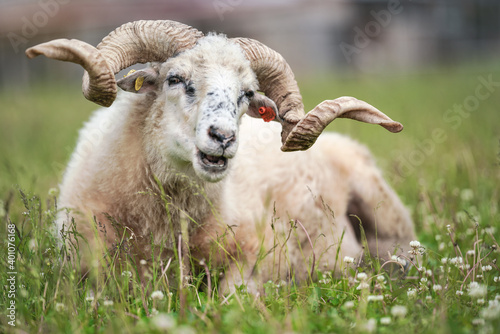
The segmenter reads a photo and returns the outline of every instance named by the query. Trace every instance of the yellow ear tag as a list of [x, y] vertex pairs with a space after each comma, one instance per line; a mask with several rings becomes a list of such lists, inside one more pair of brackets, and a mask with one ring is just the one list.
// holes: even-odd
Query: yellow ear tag
[[137, 71], [133, 69], [131, 69], [125, 76], [124, 74], [124, 78]]
[[142, 86], [144, 81], [144, 77], [141, 77], [141, 76], [137, 78], [135, 82], [135, 90], [138, 91], [139, 91]]

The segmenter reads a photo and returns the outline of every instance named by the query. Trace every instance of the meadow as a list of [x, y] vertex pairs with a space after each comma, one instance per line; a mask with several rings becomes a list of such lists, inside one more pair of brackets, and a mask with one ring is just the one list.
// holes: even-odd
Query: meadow
[[[145, 291], [138, 282], [134, 264], [111, 273], [96, 283], [82, 280], [65, 256], [67, 250], [58, 244], [52, 232], [52, 226], [57, 210], [57, 186], [76, 141], [79, 129], [96, 106], [84, 99], [77, 84], [39, 82], [23, 88], [8, 88], [0, 93], [0, 255], [2, 291], [0, 298], [0, 332], [31, 333], [392, 333], [500, 333], [500, 272], [499, 268], [500, 216], [500, 62], [482, 62], [443, 67], [396, 75], [326, 75], [298, 79], [307, 110], [325, 99], [346, 95], [355, 96], [374, 105], [405, 126], [403, 133], [392, 134], [379, 127], [341, 119], [333, 122], [328, 129], [348, 134], [370, 148], [387, 178], [412, 213], [418, 237], [412, 245], [417, 256], [410, 254], [390, 261], [408, 264], [408, 275], [390, 274], [384, 270], [385, 264], [373, 259], [359, 265], [359, 259], [340, 259], [342, 269], [340, 277], [317, 269], [317, 279], [301, 286], [271, 281], [264, 284], [265, 293], [258, 296], [246, 293], [243, 286], [230, 296], [220, 297], [216, 291], [220, 270], [209, 265], [180, 288], [161, 275], [152, 277], [153, 289]], [[173, 259], [168, 270], [177, 271], [178, 262]], [[95, 294], [88, 293], [94, 285]]]

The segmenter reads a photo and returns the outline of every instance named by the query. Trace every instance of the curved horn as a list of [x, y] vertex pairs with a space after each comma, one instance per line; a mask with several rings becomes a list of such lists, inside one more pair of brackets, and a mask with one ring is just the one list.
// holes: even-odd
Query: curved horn
[[321, 103], [312, 110], [295, 126], [286, 139], [282, 147], [282, 151], [288, 151], [305, 150], [312, 146], [318, 137], [330, 122], [337, 118], [349, 118], [368, 123], [381, 125], [391, 132], [400, 132], [403, 128], [402, 124], [394, 121], [376, 108], [365, 102], [352, 97], [341, 97], [334, 100], [328, 100]]
[[251, 66], [257, 77], [260, 86], [260, 90], [276, 103], [280, 117], [284, 120], [283, 124], [282, 141], [284, 144], [290, 132], [304, 116], [304, 108], [301, 95], [293, 73], [290, 67], [283, 57], [277, 52], [258, 41], [247, 38], [233, 38], [232, 40], [239, 44], [244, 51], [251, 64]]
[[155, 61], [164, 61], [177, 53], [194, 46], [198, 38], [204, 36], [201, 32], [187, 25], [168, 20], [152, 21], [143, 20], [127, 23], [116, 29], [103, 39], [101, 43], [96, 48], [84, 42], [77, 40], [56, 40], [38, 45], [27, 50], [26, 55], [31, 58], [41, 54], [54, 59], [73, 62], [82, 65], [86, 71], [84, 75], [82, 88], [84, 96], [91, 101], [104, 106], [110, 106], [116, 97], [117, 89], [114, 75], [123, 69], [137, 63], [145, 63]]

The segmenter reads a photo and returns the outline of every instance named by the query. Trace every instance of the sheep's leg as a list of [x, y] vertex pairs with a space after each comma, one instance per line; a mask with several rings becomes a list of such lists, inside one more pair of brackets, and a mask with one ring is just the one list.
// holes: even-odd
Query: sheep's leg
[[383, 259], [388, 259], [389, 255], [394, 253], [396, 248], [399, 248], [406, 252], [409, 248], [409, 242], [415, 239], [415, 235], [411, 218], [407, 210], [397, 195], [384, 180], [379, 170], [373, 165], [357, 169], [353, 174], [352, 191], [348, 209], [349, 218], [356, 231], [359, 239], [361, 234], [360, 227], [360, 222], [366, 236], [370, 253]]

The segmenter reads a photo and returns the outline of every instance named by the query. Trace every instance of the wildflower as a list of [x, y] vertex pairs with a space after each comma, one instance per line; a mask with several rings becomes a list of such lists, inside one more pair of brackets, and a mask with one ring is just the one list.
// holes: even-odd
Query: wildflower
[[440, 236], [442, 235], [436, 234], [435, 236], [435, 240], [438, 241], [440, 241], [442, 237]]
[[438, 284], [434, 284], [436, 285], [433, 285], [432, 289], [436, 292], [440, 291], [442, 290], [442, 286]]
[[484, 230], [486, 233], [494, 235], [496, 232], [496, 228], [494, 227], [488, 227], [484, 228]]
[[65, 309], [66, 308], [64, 304], [62, 303], [56, 303], [55, 306], [55, 310], [58, 312], [63, 312]]
[[425, 271], [425, 274], [429, 277], [433, 276], [432, 275], [432, 271], [429, 269]]
[[426, 286], [427, 286], [428, 280], [426, 277], [424, 277], [420, 279], [420, 281], [421, 285]]
[[484, 319], [480, 318], [476, 318], [472, 320], [472, 324], [476, 326], [481, 326], [485, 324], [485, 323]]
[[494, 278], [494, 282], [497, 283], [500, 281], [500, 277], [499, 276], [495, 276]]
[[368, 301], [383, 301], [384, 298], [383, 295], [369, 295], [367, 298]]
[[405, 317], [407, 312], [407, 308], [404, 306], [400, 305], [396, 305], [391, 308], [391, 314], [395, 317]]
[[441, 242], [438, 246], [438, 250], [441, 251], [445, 249], [446, 245], [444, 242]]
[[380, 323], [383, 325], [389, 325], [391, 322], [391, 318], [389, 317], [383, 317], [380, 319]]
[[164, 294], [160, 291], [158, 290], [153, 292], [152, 291], [151, 297], [152, 299], [157, 300], [162, 300], [164, 298]]
[[481, 317], [487, 320], [492, 320], [496, 319], [500, 317], [500, 304], [497, 299], [496, 300], [490, 301], [488, 307], [484, 308], [480, 313]]
[[152, 316], [155, 316], [159, 314], [158, 310], [156, 308], [152, 308], [151, 313]]
[[485, 265], [487, 266], [482, 266], [482, 271], [490, 271], [492, 270], [492, 266], [490, 265]]
[[466, 254], [469, 256], [474, 256], [475, 254], [475, 250], [468, 250]]
[[378, 275], [380, 276], [376, 276], [378, 277], [376, 278], [379, 282], [384, 283], [385, 283], [385, 277], [381, 275]]
[[477, 300], [477, 304], [481, 305], [485, 304], [485, 300], [482, 298], [478, 299]]
[[357, 274], [357, 279], [362, 280], [360, 281], [364, 281], [368, 278], [367, 277], [366, 273], [361, 273], [363, 272]]
[[344, 307], [348, 309], [350, 309], [354, 307], [354, 301], [348, 301], [344, 303]]
[[369, 288], [369, 284], [366, 282], [367, 278], [367, 277], [366, 273], [358, 273], [357, 275], [357, 279], [359, 279], [361, 281], [358, 287], [357, 286], [357, 290], [366, 289], [367, 289]]
[[428, 295], [427, 297], [426, 295], [426, 300], [429, 301], [433, 300], [432, 299], [432, 296]]
[[471, 201], [474, 197], [474, 194], [472, 189], [463, 189], [460, 193], [460, 199], [461, 197], [462, 201], [467, 202]]
[[406, 266], [406, 260], [402, 258], [395, 255], [394, 254], [391, 258], [391, 260], [396, 261], [402, 265], [403, 267]]
[[461, 296], [465, 293], [463, 291], [459, 290], [457, 290], [456, 293], [457, 296]]
[[414, 255], [420, 255], [424, 253], [425, 251], [424, 247], [422, 247], [419, 241], [417, 241], [415, 240], [410, 242], [410, 247], [413, 249], [407, 252], [411, 254]]
[[123, 271], [121, 274], [122, 276], [130, 278], [132, 277], [132, 273], [129, 271]]
[[365, 327], [366, 331], [370, 333], [375, 331], [376, 330], [376, 326], [377, 324], [376, 319], [372, 318], [370, 318], [365, 325]]
[[141, 259], [140, 262], [141, 265], [146, 265], [147, 263], [147, 261], [143, 259]]
[[52, 197], [56, 197], [57, 196], [59, 192], [57, 188], [50, 188], [48, 191], [48, 195]]
[[159, 329], [164, 331], [168, 331], [174, 329], [176, 326], [176, 319], [170, 315], [168, 314], [162, 313], [158, 313], [152, 320], [153, 324]]
[[344, 263], [348, 264], [353, 263], [354, 263], [354, 258], [347, 256], [345, 256], [344, 259]]
[[463, 258], [461, 257], [454, 257], [449, 260], [450, 263], [457, 266], [463, 264]]
[[476, 278], [481, 279], [483, 278], [483, 275], [482, 274], [478, 274], [477, 276], [476, 274]]
[[446, 226], [446, 227], [449, 233], [450, 231], [451, 233], [451, 225], [449, 224], [447, 225]]
[[114, 302], [111, 300], [106, 299], [106, 300], [103, 301], [103, 306], [113, 306]]
[[409, 298], [413, 298], [416, 297], [417, 293], [417, 290], [412, 288], [410, 288], [409, 290], [408, 288], [407, 295]]
[[444, 257], [441, 259], [441, 263], [443, 264], [447, 264], [448, 260], [448, 258]]
[[93, 302], [94, 301], [94, 297], [93, 295], [89, 295], [84, 299], [89, 302]]
[[487, 290], [487, 286], [476, 282], [471, 282], [469, 285], [468, 289], [468, 293], [470, 297], [477, 298], [484, 297], [486, 294]]

